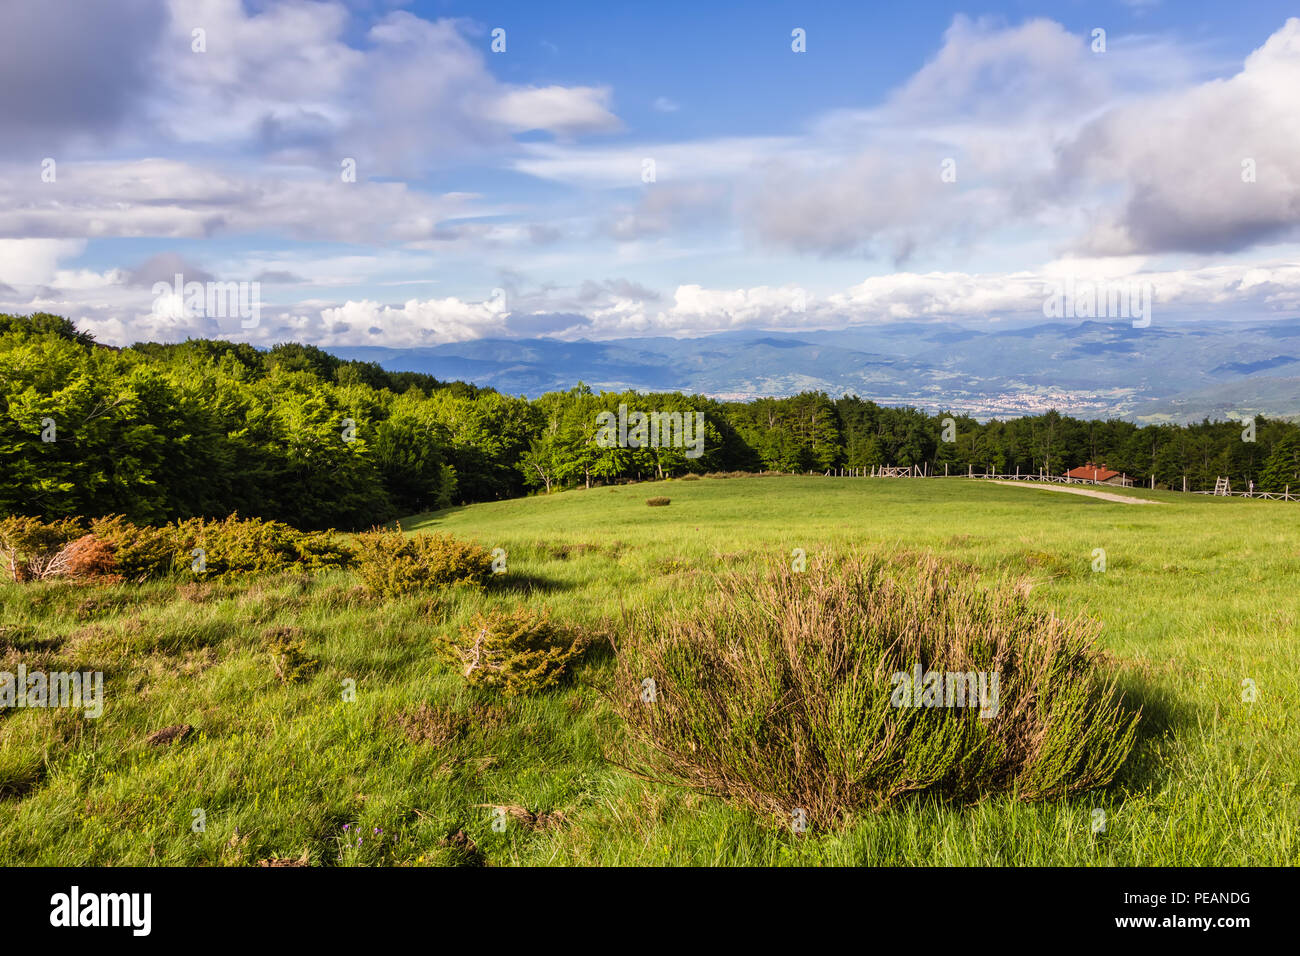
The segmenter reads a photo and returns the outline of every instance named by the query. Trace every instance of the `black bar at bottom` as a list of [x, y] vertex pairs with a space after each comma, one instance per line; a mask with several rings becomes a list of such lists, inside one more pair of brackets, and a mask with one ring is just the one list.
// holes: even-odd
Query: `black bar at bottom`
[[31, 869], [0, 870], [0, 895], [11, 940], [38, 936], [119, 939], [126, 942], [207, 943], [283, 938], [301, 942], [372, 944], [394, 932], [426, 933], [438, 926], [466, 928], [484, 944], [576, 940], [604, 927], [632, 937], [607, 937], [605, 942], [672, 939], [675, 928], [688, 925], [693, 946], [714, 935], [729, 942], [819, 926], [836, 935], [848, 927], [865, 942], [892, 928], [915, 940], [933, 934], [949, 943], [1006, 940], [1005, 932], [1042, 932], [1045, 939], [1185, 939], [1192, 934], [1230, 944], [1263, 928], [1272, 936], [1294, 926], [1296, 871], [1281, 869], [947, 869], [605, 870], [276, 868], [272, 869]]

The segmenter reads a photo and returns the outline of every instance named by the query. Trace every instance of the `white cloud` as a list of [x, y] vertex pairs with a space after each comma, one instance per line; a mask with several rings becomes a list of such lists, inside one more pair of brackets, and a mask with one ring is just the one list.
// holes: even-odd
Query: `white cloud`
[[506, 313], [491, 301], [475, 303], [453, 298], [408, 301], [399, 307], [387, 306], [372, 301], [348, 302], [341, 306], [320, 310], [319, 319], [295, 318], [284, 327], [292, 330], [304, 340], [325, 344], [356, 344], [365, 342], [406, 347], [424, 346], [479, 338], [504, 332]]
[[733, 177], [747, 171], [794, 141], [780, 137], [737, 137], [697, 142], [644, 144], [639, 146], [582, 147], [545, 143], [526, 143], [519, 157], [510, 162], [514, 169], [539, 178], [590, 188], [642, 187], [644, 163], [648, 159], [654, 162], [655, 183], [687, 183], [704, 179]]
[[[1123, 203], [1106, 208], [1080, 246], [1092, 255], [1163, 251], [1228, 252], [1294, 237], [1300, 229], [1300, 117], [1295, 90], [1300, 89], [1300, 18], [1292, 18], [1247, 58], [1241, 71], [1231, 78], [1200, 84], [1190, 89], [1144, 99], [1100, 116], [1060, 148], [1060, 178], [1071, 184], [1123, 188]], [[1254, 181], [1243, 181], [1248, 167]]]
[[[361, 161], [361, 176], [419, 173], [441, 162], [509, 146], [513, 132], [540, 130], [566, 136], [617, 129], [620, 122], [609, 109], [610, 90], [603, 87], [552, 85], [538, 88], [499, 82], [485, 66], [486, 46], [470, 43], [465, 23], [448, 19], [429, 21], [403, 10], [388, 13], [368, 29], [363, 47], [350, 45], [351, 14], [341, 2], [272, 2], [249, 14], [240, 0], [168, 0], [171, 16], [169, 35], [156, 60], [162, 77], [153, 110], [158, 122], [184, 143], [249, 143], [281, 161], [320, 164], [351, 156]], [[206, 53], [190, 52], [194, 28], [206, 29]]]
[[1115, 37], [1104, 58], [1091, 53], [1084, 37], [1067, 32], [1060, 24], [1041, 19], [1010, 27], [956, 16], [939, 52], [875, 109], [831, 111], [814, 120], [804, 141], [783, 151], [741, 184], [737, 210], [755, 242], [811, 254], [884, 256], [901, 263], [915, 255], [977, 244], [993, 246], [1011, 229], [1033, 227], [1051, 243], [1067, 246], [1079, 224], [1079, 197], [1060, 173], [1057, 144], [1077, 136], [1088, 120], [1124, 103], [1134, 90], [1166, 90], [1186, 82], [1200, 70], [1193, 56], [1156, 39]]
[[[876, 106], [824, 112], [789, 134], [588, 146], [572, 137], [619, 130], [610, 86], [507, 83], [491, 74], [485, 39], [469, 24], [392, 11], [365, 28], [339, 0], [164, 0], [169, 16], [157, 17], [150, 0], [129, 0], [130, 24], [154, 12], [163, 32], [119, 30], [97, 18], [118, 54], [128, 51], [151, 66], [147, 83], [135, 72], [104, 94], [102, 123], [37, 76], [68, 129], [116, 141], [116, 155], [153, 157], [89, 162], [60, 156], [57, 183], [42, 183], [29, 157], [0, 165], [0, 238], [0, 291], [22, 311], [45, 307], [91, 323], [109, 341], [241, 332], [210, 324], [147, 316], [129, 277], [139, 258], [105, 270], [66, 267], [91, 239], [253, 237], [268, 246], [291, 240], [375, 244], [373, 256], [313, 249], [234, 254], [200, 264], [218, 278], [279, 275], [335, 296], [268, 307], [255, 341], [302, 337], [328, 343], [422, 344], [540, 329], [557, 335], [684, 334], [733, 328], [809, 327], [898, 318], [990, 319], [1040, 308], [1043, 282], [1055, 276], [1146, 276], [1169, 307], [1269, 312], [1298, 307], [1296, 266], [1274, 250], [1269, 261], [1208, 264], [1195, 257], [1289, 241], [1300, 226], [1300, 18], [1288, 22], [1224, 79], [1208, 79], [1201, 51], [1160, 37], [1110, 35], [1105, 56], [1090, 53], [1085, 37], [1041, 18], [1010, 26], [957, 16], [933, 57]], [[547, 180], [545, 207], [514, 193], [509, 204], [462, 192], [431, 193], [415, 176], [457, 163]], [[826, 275], [809, 258], [892, 258], [893, 271], [847, 287], [841, 263], [835, 290], [797, 302], [787, 275]], [[721, 289], [710, 258], [738, 262], [754, 250], [806, 257], [768, 283]], [[511, 314], [468, 300], [504, 263], [553, 283], [514, 298]], [[626, 265], [675, 293], [583, 282], [576, 271]], [[449, 296], [384, 303], [383, 289], [436, 279], [461, 283]], [[23, 99], [0, 95], [0, 117], [22, 134], [48, 132]], [[17, 83], [38, 65], [25, 55], [0, 64], [0, 87]], [[343, 183], [338, 165], [345, 156], [358, 160], [358, 183]], [[49, 36], [48, 17], [26, 34], [0, 15], [19, 39]], [[194, 28], [206, 30], [207, 53], [190, 51]], [[515, 141], [516, 134], [541, 130], [557, 142]], [[1241, 182], [1242, 159], [1255, 161], [1255, 183]], [[100, 63], [74, 73], [108, 82]], [[946, 158], [955, 159], [956, 182], [940, 179]], [[668, 114], [678, 105], [660, 96], [651, 107]], [[951, 253], [986, 252], [975, 265]], [[735, 285], [767, 279], [752, 268]]]
[[[0, 289], [0, 311], [50, 311], [66, 315], [111, 345], [146, 339], [173, 341], [190, 336], [224, 337], [266, 345], [290, 339], [328, 345], [423, 346], [488, 337], [516, 337], [537, 334], [604, 339], [636, 335], [694, 335], [738, 329], [822, 329], [874, 322], [948, 320], [979, 324], [1007, 318], [1041, 319], [1046, 293], [1063, 281], [1150, 285], [1154, 289], [1156, 325], [1185, 314], [1262, 318], [1291, 314], [1300, 308], [1300, 259], [1210, 265], [1184, 269], [1147, 270], [1141, 258], [1058, 259], [1035, 269], [1009, 273], [899, 272], [871, 277], [839, 291], [821, 294], [792, 283], [725, 289], [679, 284], [665, 308], [651, 289], [627, 280], [586, 281], [571, 287], [544, 286], [525, 291], [508, 282], [505, 297], [473, 301], [454, 296], [409, 299], [397, 305], [367, 299], [299, 302], [288, 306], [263, 304], [260, 326], [242, 330], [239, 321], [150, 314], [150, 299], [125, 267], [104, 272], [63, 268], [60, 262], [80, 253], [79, 243], [0, 240], [0, 260], [9, 264], [0, 282], [13, 288], [12, 294]], [[242, 273], [267, 264], [310, 276], [352, 270], [365, 275], [401, 266], [401, 256], [383, 263], [342, 257], [315, 264], [301, 259], [264, 260], [244, 265]], [[232, 278], [227, 269], [211, 268], [218, 281]]]
[[253, 232], [274, 232], [296, 239], [330, 239], [338, 241], [416, 240], [433, 236], [440, 221], [450, 217], [494, 212], [490, 207], [475, 205], [476, 196], [460, 193], [436, 195], [415, 191], [403, 183], [344, 182], [340, 173], [286, 171], [276, 175], [241, 175], [173, 160], [152, 159], [123, 162], [62, 163], [55, 183], [38, 183], [33, 172], [13, 166], [0, 175], [0, 235], [35, 237], [138, 237], [197, 238]]
[[[184, 142], [212, 143], [263, 137], [273, 141], [284, 137], [322, 134], [346, 122], [348, 110], [342, 105], [365, 67], [365, 54], [348, 46], [342, 38], [350, 17], [343, 3], [272, 2], [250, 15], [241, 0], [168, 0], [169, 32], [154, 57], [162, 81], [155, 90], [154, 115], [172, 135]], [[193, 51], [195, 30], [203, 31], [204, 52]]]
[[85, 241], [46, 239], [21, 238], [17, 239], [0, 239], [0, 283], [16, 287], [44, 285], [53, 281], [58, 271], [58, 262], [80, 255], [85, 246]]
[[609, 88], [548, 86], [511, 90], [503, 94], [492, 106], [492, 117], [515, 131], [547, 130], [568, 135], [586, 132], [603, 132], [617, 130], [621, 124], [608, 107], [610, 92]]
[[[1093, 54], [1085, 37], [1043, 18], [1012, 26], [957, 16], [934, 57], [875, 108], [839, 109], [815, 116], [801, 134], [593, 147], [530, 143], [512, 165], [523, 173], [587, 189], [640, 189], [640, 202], [608, 216], [603, 232], [621, 241], [668, 233], [707, 217], [721, 230], [739, 229], [755, 245], [807, 255], [884, 257], [898, 263], [972, 247], [995, 248], [1015, 230], [1034, 229], [1051, 248], [1109, 255], [1194, 246], [1132, 240], [1128, 225], [1114, 215], [1116, 199], [1132, 186], [1135, 212], [1162, 195], [1160, 189], [1194, 197], [1222, 172], [1189, 169], [1204, 160], [1203, 130], [1216, 124], [1191, 106], [1223, 83], [1204, 78], [1221, 67], [1196, 46], [1176, 45], [1164, 37], [1111, 34], [1105, 55]], [[1294, 221], [1292, 186], [1284, 166], [1295, 154], [1290, 135], [1300, 116], [1293, 108], [1294, 67], [1289, 24], [1248, 60], [1246, 72], [1262, 88], [1253, 107], [1238, 109], [1236, 126], [1252, 130], [1277, 148], [1261, 148], [1261, 170], [1276, 182], [1238, 210], [1241, 243], [1269, 236], [1268, 227]], [[1172, 121], [1178, 125], [1179, 158], [1164, 162], [1167, 138], [1146, 133]], [[723, 183], [731, 199], [722, 207], [706, 190], [691, 197], [686, 186]], [[671, 217], [651, 208], [670, 184], [678, 191]], [[645, 160], [655, 162], [655, 183], [640, 183]], [[952, 160], [955, 182], [941, 177], [946, 160]], [[1218, 202], [1232, 206], [1241, 200], [1220, 190]]]

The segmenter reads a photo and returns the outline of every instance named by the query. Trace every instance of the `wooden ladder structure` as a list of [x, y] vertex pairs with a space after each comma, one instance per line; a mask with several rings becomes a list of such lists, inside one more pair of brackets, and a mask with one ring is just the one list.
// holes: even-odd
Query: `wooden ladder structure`
[[1216, 477], [1216, 484], [1213, 494], [1217, 496], [1224, 496], [1231, 495], [1230, 483], [1228, 477]]

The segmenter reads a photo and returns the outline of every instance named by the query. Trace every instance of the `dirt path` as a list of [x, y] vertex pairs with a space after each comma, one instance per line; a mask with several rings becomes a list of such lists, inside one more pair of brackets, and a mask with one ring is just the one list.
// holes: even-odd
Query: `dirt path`
[[989, 483], [1008, 486], [1029, 487], [1052, 491], [1076, 494], [1119, 503], [1147, 505], [1162, 503], [1156, 501], [1131, 497], [1084, 488], [1065, 485], [1047, 484], [1043, 483], [990, 480]]

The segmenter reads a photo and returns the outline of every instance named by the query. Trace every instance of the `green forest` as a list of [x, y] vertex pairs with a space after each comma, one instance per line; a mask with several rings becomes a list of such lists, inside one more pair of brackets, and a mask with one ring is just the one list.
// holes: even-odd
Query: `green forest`
[[[933, 471], [1060, 472], [1092, 460], [1159, 487], [1208, 491], [1222, 474], [1239, 490], [1253, 481], [1258, 492], [1300, 488], [1300, 424], [1257, 417], [1252, 442], [1240, 421], [1141, 426], [1121, 420], [1080, 420], [1055, 413], [981, 423], [969, 417], [879, 405], [857, 396], [831, 397], [821, 392], [732, 403], [678, 393], [596, 392], [584, 384], [530, 400], [418, 373], [386, 371], [376, 364], [339, 359], [316, 347], [287, 343], [262, 351], [248, 344], [205, 340], [115, 348], [98, 344], [64, 317], [0, 315], [0, 513], [44, 517], [121, 515], [140, 524], [237, 514], [274, 519], [304, 529], [358, 529], [450, 505], [611, 483], [717, 472], [812, 472], [883, 465], [926, 465]], [[702, 412], [706, 423], [702, 454], [692, 458], [680, 447], [604, 447], [597, 440], [599, 413], [622, 405], [646, 412]]]

